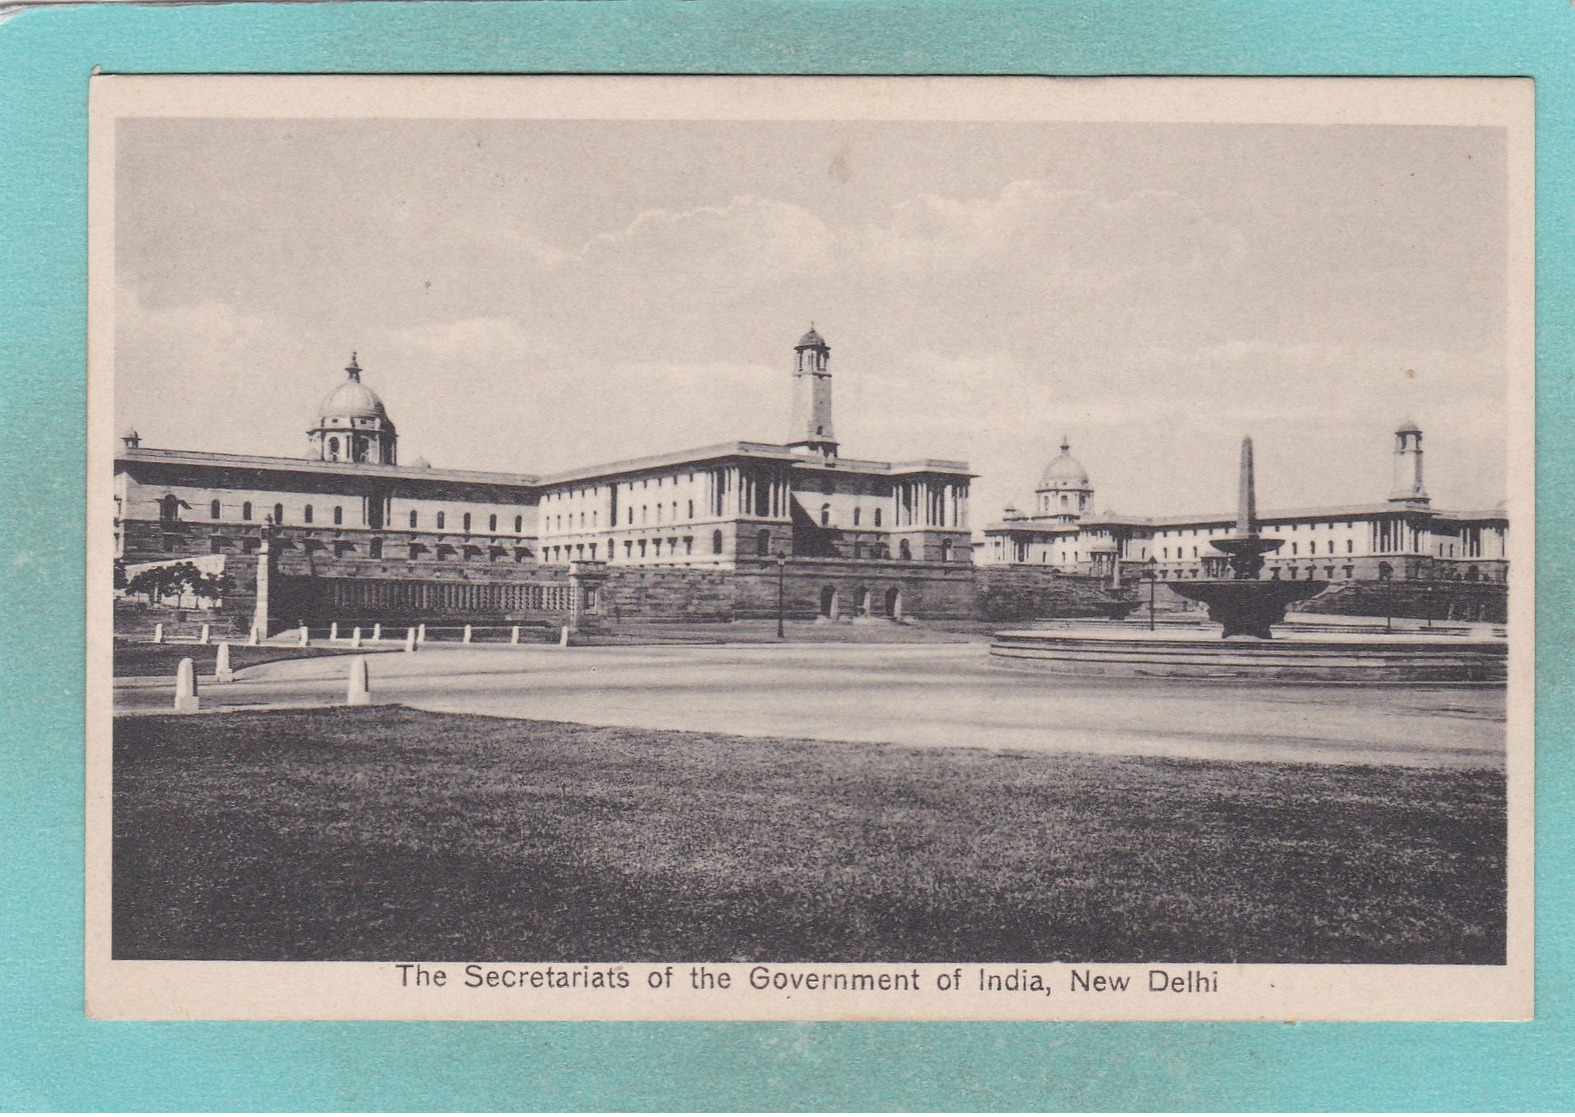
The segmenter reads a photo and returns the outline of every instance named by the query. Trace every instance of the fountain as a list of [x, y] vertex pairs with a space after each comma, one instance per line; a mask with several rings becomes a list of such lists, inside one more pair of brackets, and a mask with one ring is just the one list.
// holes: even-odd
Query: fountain
[[1181, 596], [1206, 604], [1211, 619], [1222, 626], [1222, 638], [1242, 636], [1260, 639], [1272, 639], [1271, 626], [1283, 622], [1289, 604], [1310, 598], [1323, 591], [1328, 583], [1314, 580], [1298, 581], [1263, 580], [1264, 555], [1279, 550], [1284, 540], [1260, 536], [1256, 516], [1253, 446], [1250, 436], [1241, 445], [1236, 535], [1213, 542], [1215, 549], [1227, 555], [1232, 578], [1207, 581], [1168, 581], [1165, 585]]
[[[1229, 577], [1165, 582], [1178, 595], [1207, 604], [1210, 620], [1221, 627], [1219, 637], [1206, 622], [1177, 619], [1158, 632], [1125, 623], [1078, 623], [996, 632], [989, 654], [1021, 665], [1065, 675], [1241, 682], [1399, 684], [1483, 683], [1502, 686], [1507, 676], [1507, 642], [1502, 635], [1476, 629], [1392, 632], [1355, 618], [1320, 617], [1285, 626], [1287, 608], [1326, 589], [1327, 581], [1262, 578], [1266, 555], [1277, 551], [1285, 541], [1261, 535], [1257, 523], [1252, 441], [1242, 440], [1236, 532], [1212, 543], [1229, 568]], [[1271, 630], [1277, 624], [1285, 627], [1278, 637]]]

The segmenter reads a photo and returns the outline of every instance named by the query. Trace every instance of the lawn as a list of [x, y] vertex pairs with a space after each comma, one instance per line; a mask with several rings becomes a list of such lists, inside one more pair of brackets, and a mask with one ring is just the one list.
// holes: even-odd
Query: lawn
[[[129, 677], [174, 676], [181, 658], [192, 658], [197, 674], [211, 676], [215, 670], [218, 642], [208, 645], [192, 643], [154, 643], [116, 639], [113, 652], [113, 673], [116, 678]], [[349, 646], [329, 647], [321, 645], [302, 647], [270, 645], [250, 645], [232, 642], [230, 648], [232, 670], [280, 660], [351, 654]], [[365, 654], [390, 649], [365, 647], [352, 654]]]
[[961, 748], [937, 750], [592, 727], [380, 708], [117, 718], [115, 723], [113, 951], [118, 958], [390, 960], [1153, 961], [1499, 963], [1505, 956], [1505, 791], [1502, 773], [1030, 754]]

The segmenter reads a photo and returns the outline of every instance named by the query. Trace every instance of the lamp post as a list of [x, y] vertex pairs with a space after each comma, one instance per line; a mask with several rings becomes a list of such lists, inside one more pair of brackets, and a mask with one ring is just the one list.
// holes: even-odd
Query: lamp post
[[1149, 584], [1148, 621], [1148, 628], [1152, 633], [1155, 629], [1155, 602], [1157, 578], [1157, 561], [1151, 554], [1143, 563], [1145, 576]]
[[785, 570], [787, 559], [785, 553], [779, 551], [775, 557], [778, 573], [777, 639], [785, 639], [784, 619], [785, 615]]

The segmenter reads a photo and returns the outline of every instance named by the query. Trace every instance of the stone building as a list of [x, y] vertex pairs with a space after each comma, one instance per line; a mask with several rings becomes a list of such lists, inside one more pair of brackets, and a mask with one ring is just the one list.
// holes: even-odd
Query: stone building
[[[304, 459], [144, 447], [133, 429], [115, 458], [115, 543], [128, 572], [197, 555], [221, 556], [233, 610], [250, 606], [270, 631], [300, 621], [357, 618], [403, 621], [443, 616], [496, 622], [549, 617], [575, 606], [631, 618], [718, 619], [775, 613], [779, 588], [791, 614], [836, 618], [969, 615], [972, 603], [967, 463], [929, 459], [887, 463], [843, 457], [834, 433], [829, 344], [811, 327], [794, 348], [792, 427], [784, 444], [737, 442], [539, 476], [435, 468], [423, 459], [400, 465], [396, 425], [354, 358], [313, 415]], [[584, 603], [577, 598], [576, 574], [593, 589]]]
[[[1395, 432], [1390, 490], [1386, 500], [1321, 508], [1259, 512], [1262, 534], [1286, 541], [1278, 551], [1267, 556], [1262, 578], [1340, 582], [1421, 580], [1502, 583], [1508, 580], [1506, 509], [1446, 511], [1434, 508], [1423, 482], [1422, 431], [1409, 420]], [[1142, 577], [1151, 558], [1155, 575], [1163, 581], [1225, 576], [1225, 556], [1212, 548], [1210, 540], [1235, 534], [1235, 514], [1140, 517], [1093, 512], [1093, 489], [1088, 474], [1063, 439], [1060, 455], [1047, 466], [1028, 514], [1008, 507], [1001, 520], [986, 526], [975, 556], [980, 565], [1034, 567], [1114, 578], [1119, 564], [1127, 577]]]

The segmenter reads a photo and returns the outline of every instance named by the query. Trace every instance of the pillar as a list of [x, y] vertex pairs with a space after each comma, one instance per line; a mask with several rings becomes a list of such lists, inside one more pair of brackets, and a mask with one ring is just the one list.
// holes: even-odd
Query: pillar
[[309, 630], [307, 626], [303, 623], [299, 628], [298, 643], [300, 647], [308, 647], [310, 642]]
[[328, 636], [330, 642], [334, 642], [339, 639], [338, 624], [336, 621], [331, 623], [329, 637]]
[[218, 683], [227, 683], [233, 681], [234, 675], [231, 669], [230, 654], [230, 646], [228, 642], [220, 642], [217, 652], [215, 678]]
[[178, 665], [176, 677], [176, 691], [174, 701], [174, 712], [178, 714], [197, 713], [200, 708], [200, 700], [198, 696], [194, 665], [192, 658], [182, 658]]
[[203, 623], [200, 628], [199, 640], [199, 644], [206, 645], [210, 644], [211, 630], [211, 626], [207, 623]]
[[407, 628], [404, 651], [407, 653], [414, 653], [416, 649], [416, 629], [412, 627]]
[[468, 624], [464, 626], [462, 641], [465, 644], [470, 644], [472, 641], [472, 626]]
[[160, 644], [164, 643], [164, 627], [162, 623], [155, 623], [152, 642], [156, 644]]
[[418, 624], [417, 633], [417, 644], [424, 644], [426, 640], [425, 623]]
[[375, 641], [380, 641], [382, 638], [380, 623], [375, 623], [373, 627], [372, 640]]
[[513, 645], [518, 645], [520, 641], [520, 626], [517, 625], [512, 627], [510, 642]]
[[371, 704], [368, 665], [365, 656], [351, 657], [346, 702], [347, 706], [367, 706]]
[[350, 646], [354, 649], [359, 649], [362, 645], [362, 632], [361, 627], [357, 626], [353, 629]]
[[270, 531], [266, 524], [262, 529], [260, 547], [258, 557], [256, 581], [256, 597], [252, 624], [252, 628], [260, 633], [259, 639], [266, 639], [270, 632], [269, 621], [269, 598], [270, 570], [272, 561]]

